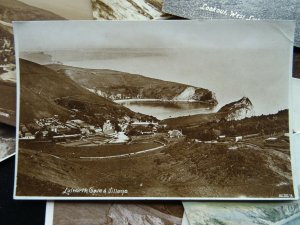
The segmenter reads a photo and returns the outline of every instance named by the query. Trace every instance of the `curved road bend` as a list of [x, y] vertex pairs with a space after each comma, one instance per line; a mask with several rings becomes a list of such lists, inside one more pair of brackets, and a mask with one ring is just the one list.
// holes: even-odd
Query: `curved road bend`
[[145, 150], [133, 153], [130, 153], [118, 155], [113, 156], [97, 157], [80, 157], [80, 159], [106, 159], [117, 158], [128, 157], [136, 155], [145, 153], [158, 150], [166, 146], [166, 144], [162, 143], [161, 144], [163, 145], [158, 147]]

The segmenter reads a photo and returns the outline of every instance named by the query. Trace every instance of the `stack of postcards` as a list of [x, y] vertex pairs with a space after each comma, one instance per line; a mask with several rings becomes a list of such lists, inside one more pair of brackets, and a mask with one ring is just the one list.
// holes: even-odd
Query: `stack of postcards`
[[[298, 189], [300, 145], [300, 1], [294, 0], [123, 0], [0, 0], [0, 155], [1, 165], [14, 158], [6, 159], [15, 154], [14, 186], [12, 202], [17, 206], [19, 202], [39, 200], [48, 201], [45, 225], [187, 225], [300, 224], [300, 205]], [[18, 207], [10, 208], [0, 202], [0, 210], [6, 210], [18, 214]], [[26, 216], [33, 217], [35, 213], [33, 208]], [[13, 224], [7, 219], [3, 224]]]

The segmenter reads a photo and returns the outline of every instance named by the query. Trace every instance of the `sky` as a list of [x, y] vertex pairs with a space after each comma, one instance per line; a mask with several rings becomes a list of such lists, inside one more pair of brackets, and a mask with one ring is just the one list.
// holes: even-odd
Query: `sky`
[[83, 20], [92, 19], [92, 13], [91, 0], [18, 0], [29, 5], [37, 7], [45, 10], [50, 11], [67, 19], [72, 19]]
[[220, 106], [239, 99], [245, 96], [251, 100], [257, 115], [275, 113], [279, 110], [288, 108], [288, 78], [291, 73], [292, 55], [292, 48], [294, 25], [291, 21], [258, 21], [260, 22], [237, 20], [208, 20], [206, 21], [155, 21], [149, 22], [85, 21], [44, 22], [24, 22], [14, 23], [14, 28], [18, 43], [17, 51], [24, 52], [42, 51], [51, 55], [53, 59], [60, 61], [67, 65], [89, 68], [110, 69], [139, 74], [155, 78], [183, 83], [199, 87], [206, 88], [215, 92]]

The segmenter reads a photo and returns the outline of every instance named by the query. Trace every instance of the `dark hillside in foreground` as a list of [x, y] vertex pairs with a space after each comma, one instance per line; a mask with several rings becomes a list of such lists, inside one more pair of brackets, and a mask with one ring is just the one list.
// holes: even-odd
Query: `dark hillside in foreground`
[[108, 119], [114, 121], [125, 116], [136, 118], [154, 119], [153, 117], [147, 116], [133, 112], [125, 107], [124, 107], [102, 97], [98, 96], [83, 88], [67, 77], [52, 70], [46, 67], [26, 60], [20, 59], [20, 68], [21, 74], [20, 78], [21, 88], [21, 106], [20, 111], [21, 123], [32, 123], [34, 119], [38, 119], [51, 117], [57, 114], [62, 121], [69, 119], [74, 111], [76, 111], [76, 118], [81, 119], [87, 122], [96, 123], [101, 123]]

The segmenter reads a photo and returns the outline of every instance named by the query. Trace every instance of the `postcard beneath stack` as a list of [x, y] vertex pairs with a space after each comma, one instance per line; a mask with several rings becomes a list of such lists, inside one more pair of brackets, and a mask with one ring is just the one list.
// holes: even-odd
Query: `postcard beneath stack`
[[266, 224], [295, 225], [300, 223], [300, 201], [289, 201], [287, 202], [270, 203], [246, 202], [184, 202], [185, 214], [190, 224], [242, 224], [257, 225]]
[[61, 202], [57, 201], [55, 202], [47, 202], [45, 224], [46, 225], [91, 224], [120, 224], [143, 225], [155, 224], [164, 225], [182, 225], [182, 221], [184, 210], [181, 202], [165, 202], [153, 202], [127, 201], [119, 203], [113, 202]]
[[294, 199], [299, 196], [294, 184], [294, 153], [290, 145], [289, 106], [293, 42], [295, 24], [290, 21], [270, 21], [218, 20], [214, 21], [158, 21], [150, 22], [92, 21], [14, 22], [17, 64], [18, 94], [17, 126], [18, 130], [15, 199], [171, 199], [186, 200], [193, 199], [271, 200]]
[[[296, 26], [295, 39], [294, 45], [300, 48], [300, 1], [296, 0], [259, 0], [261, 1], [253, 0], [241, 0], [237, 1], [227, 0], [164, 0], [163, 5], [163, 12], [189, 19], [233, 19], [256, 20], [276, 19], [279, 20], [297, 20]], [[100, 2], [104, 0], [96, 0]]]
[[0, 69], [0, 162], [1, 162], [15, 154], [15, 142], [16, 110], [16, 77], [15, 54], [13, 36], [12, 21], [46, 20], [82, 19], [92, 19], [92, 10], [89, 0], [84, 1], [80, 0], [73, 1], [65, 0], [57, 0], [53, 1], [41, 0], [37, 1], [33, 0], [0, 0]]

